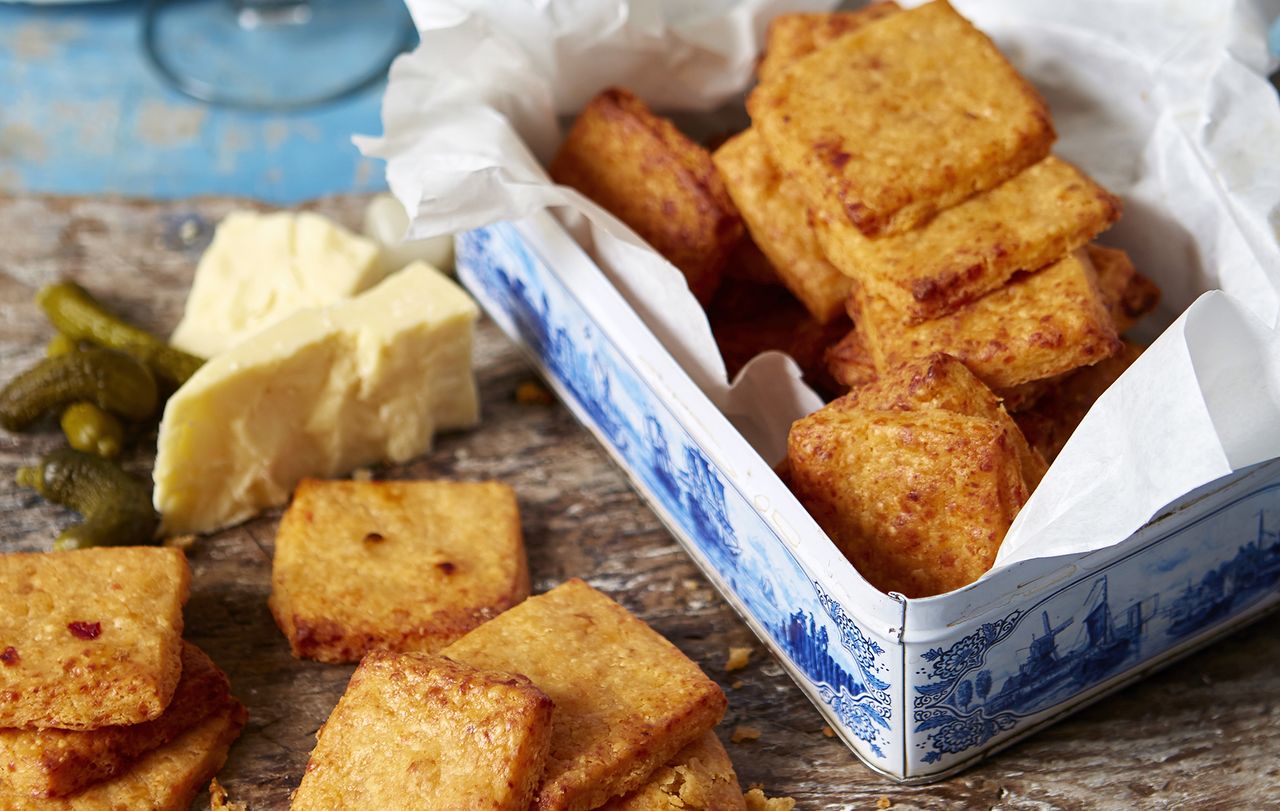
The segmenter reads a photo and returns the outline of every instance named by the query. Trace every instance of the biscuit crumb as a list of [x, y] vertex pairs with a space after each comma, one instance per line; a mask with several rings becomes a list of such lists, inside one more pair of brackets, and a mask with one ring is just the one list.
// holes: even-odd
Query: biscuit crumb
[[359, 468], [351, 472], [350, 477], [352, 481], [363, 482], [368, 482], [373, 480], [374, 476], [372, 469], [365, 467]]
[[227, 793], [215, 777], [210, 784], [209, 789], [211, 804], [210, 811], [247, 811], [247, 806], [245, 803], [229, 801]]
[[555, 398], [551, 391], [546, 388], [539, 380], [526, 380], [517, 385], [515, 392], [515, 399], [517, 403], [528, 405], [549, 405], [554, 404]]
[[728, 650], [728, 655], [725, 667], [726, 672], [730, 672], [742, 669], [746, 667], [749, 661], [752, 651], [751, 647], [737, 647], [731, 646]]
[[759, 787], [752, 787], [744, 796], [748, 811], [793, 811], [797, 802], [791, 798], [768, 798]]
[[828, 725], [824, 725], [821, 731], [823, 736], [827, 738], [831, 738], [835, 737], [835, 732], [833, 728]]
[[187, 551], [195, 545], [198, 537], [194, 534], [182, 534], [165, 538], [163, 542], [164, 546], [175, 548], [183, 551]]
[[757, 740], [761, 737], [762, 733], [760, 729], [747, 725], [737, 725], [731, 733], [730, 740], [734, 743], [739, 743]]
[[737, 690], [744, 686], [744, 682], [739, 679], [731, 682], [731, 689]]
[[880, 796], [876, 802], [876, 808], [882, 810], [892, 808], [892, 801], [886, 796]]

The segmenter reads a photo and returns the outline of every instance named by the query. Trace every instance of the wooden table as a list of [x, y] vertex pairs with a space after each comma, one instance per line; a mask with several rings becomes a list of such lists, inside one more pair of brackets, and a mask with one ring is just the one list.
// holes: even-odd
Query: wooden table
[[[409, 465], [375, 471], [379, 478], [496, 478], [512, 484], [519, 494], [535, 592], [580, 575], [637, 613], [691, 656], [726, 689], [730, 709], [719, 731], [725, 740], [737, 723], [762, 730], [759, 741], [727, 745], [744, 787], [762, 783], [770, 794], [794, 796], [800, 809], [872, 809], [883, 796], [896, 808], [1068, 809], [1151, 808], [1223, 809], [1280, 807], [1280, 630], [1270, 617], [948, 781], [924, 787], [899, 787], [869, 772], [839, 741], [823, 737], [821, 717], [705, 580], [584, 429], [559, 405], [519, 405], [512, 392], [533, 373], [514, 346], [488, 321], [480, 326], [476, 356], [485, 419], [478, 430], [440, 438], [435, 452]], [[61, 277], [75, 278], [125, 315], [162, 333], [176, 324], [209, 225], [241, 203], [220, 198], [171, 203], [0, 196], [0, 378], [6, 379], [38, 358], [50, 330], [30, 300], [37, 286]], [[266, 607], [273, 539], [278, 513], [199, 541], [190, 553], [194, 576], [186, 633], [230, 673], [234, 690], [249, 706], [250, 720], [220, 777], [233, 796], [257, 811], [287, 808], [318, 729], [342, 691], [353, 668], [293, 660]], [[50, 430], [24, 436], [0, 434], [0, 536], [5, 550], [44, 550], [71, 514], [11, 484], [15, 469], [62, 443], [60, 433]], [[318, 202], [311, 207], [352, 225], [360, 220], [362, 197]], [[731, 674], [723, 670], [728, 646], [748, 644], [757, 649], [747, 669]], [[128, 464], [145, 473], [151, 459], [141, 451]]]

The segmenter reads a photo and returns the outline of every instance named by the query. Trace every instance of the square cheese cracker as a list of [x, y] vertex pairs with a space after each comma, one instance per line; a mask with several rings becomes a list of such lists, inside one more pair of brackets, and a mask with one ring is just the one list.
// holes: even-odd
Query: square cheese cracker
[[714, 726], [723, 714], [727, 702], [720, 688], [677, 648], [615, 602], [576, 578], [527, 601], [485, 624], [444, 650], [443, 654], [476, 667], [515, 671], [525, 674], [557, 704], [550, 758], [531, 807], [535, 811], [586, 811], [643, 786], [653, 771]]
[[1005, 284], [1017, 272], [1039, 270], [1086, 243], [1120, 217], [1120, 202], [1071, 164], [1051, 156], [1008, 181], [944, 211], [918, 229], [879, 239], [868, 239], [844, 217], [815, 217], [814, 230], [827, 258], [845, 274], [858, 280], [870, 292], [885, 299], [911, 323], [937, 318]]
[[273, 567], [270, 607], [295, 656], [329, 662], [357, 661], [371, 649], [434, 652], [524, 599], [529, 594], [529, 581], [516, 496], [510, 487], [496, 482], [400, 481], [367, 482], [305, 480], [300, 484], [278, 530]]
[[1088, 257], [1079, 250], [1044, 269], [1014, 278], [1010, 283], [944, 317], [910, 326], [904, 325], [901, 314], [890, 303], [855, 284], [849, 311], [879, 371], [941, 351], [956, 357], [998, 394], [1030, 382], [1050, 378], [1109, 357], [1121, 348], [1113, 322], [1099, 290], [1096, 275]]
[[1022, 473], [1029, 490], [1034, 490], [1048, 468], [1045, 460], [1031, 447], [996, 395], [962, 363], [953, 357], [940, 353], [924, 359], [920, 362], [897, 367], [868, 384], [828, 404], [828, 408], [838, 410], [915, 411], [938, 410], [991, 420], [1003, 428], [1006, 441], [1018, 457]]
[[364, 659], [320, 733], [300, 785], [293, 798], [292, 811], [368, 811], [399, 808], [452, 809], [482, 811], [525, 811], [541, 774], [552, 735], [553, 702], [523, 676], [473, 669], [442, 657], [410, 653], [373, 652]]
[[229, 747], [238, 736], [246, 720], [244, 708], [235, 703], [211, 715], [171, 742], [148, 753], [126, 771], [67, 797], [44, 799], [6, 793], [0, 794], [0, 808], [10, 811], [188, 811], [194, 798], [225, 763]]
[[842, 315], [850, 284], [849, 280], [827, 260], [809, 223], [808, 208], [803, 196], [774, 167], [757, 133], [750, 128], [728, 140], [713, 155], [717, 167], [754, 241], [768, 258], [782, 283], [798, 298], [818, 322], [827, 323]]
[[918, 598], [946, 592], [973, 582], [990, 568], [1009, 525], [1029, 494], [1017, 452], [1009, 444], [1005, 427], [996, 421], [938, 409], [915, 411], [885, 411], [826, 407], [796, 422], [789, 433], [788, 458], [792, 490], [810, 513], [867, 581], [881, 590]]
[[227, 678], [205, 654], [193, 645], [183, 642], [182, 674], [172, 699], [163, 713], [153, 721], [81, 731], [53, 729], [0, 729], [0, 784], [13, 793], [36, 797], [55, 797], [68, 795], [92, 783], [109, 778], [125, 770], [140, 756], [173, 740], [213, 713], [227, 709], [233, 702]]
[[680, 751], [668, 764], [656, 769], [645, 785], [624, 797], [612, 800], [600, 807], [600, 811], [712, 811], [746, 811], [747, 807], [732, 764], [724, 747], [713, 731], [709, 731]]
[[840, 38], [792, 65], [780, 76], [755, 88], [747, 102], [750, 115], [781, 171], [794, 178], [811, 204], [824, 216], [846, 218], [868, 236], [895, 234], [917, 227], [939, 211], [997, 185], [1046, 157], [1055, 136], [1046, 105], [1036, 92], [1003, 57], [991, 41], [942, 0], [891, 15]]
[[781, 14], [771, 20], [766, 35], [764, 51], [757, 66], [757, 78], [760, 83], [770, 82], [798, 60], [828, 45], [848, 33], [899, 11], [900, 7], [895, 2], [875, 2], [856, 10], [844, 12], [801, 12]]
[[84, 729], [149, 721], [159, 716], [169, 703], [181, 673], [182, 608], [188, 596], [190, 571], [181, 550], [155, 547], [103, 547], [71, 552], [0, 554], [0, 706], [0, 727]]
[[597, 95], [579, 115], [550, 167], [550, 175], [559, 184], [573, 187], [622, 220], [685, 275], [691, 292], [703, 303], [710, 298], [719, 282], [727, 258], [742, 235], [742, 223], [712, 163], [710, 153], [681, 133], [671, 121], [654, 114], [639, 98], [621, 88], [610, 88]]

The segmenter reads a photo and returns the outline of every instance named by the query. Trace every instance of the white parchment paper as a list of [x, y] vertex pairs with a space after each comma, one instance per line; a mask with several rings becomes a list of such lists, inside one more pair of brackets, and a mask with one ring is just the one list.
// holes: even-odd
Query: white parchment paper
[[[1144, 327], [1152, 346], [1096, 404], [1018, 517], [1004, 542], [996, 567], [1021, 559], [1098, 549], [1124, 539], [1175, 498], [1233, 470], [1280, 455], [1280, 103], [1264, 76], [1274, 67], [1266, 51], [1266, 27], [1280, 12], [1280, 0], [954, 0], [958, 9], [989, 34], [1048, 99], [1060, 137], [1055, 151], [1082, 166], [1125, 201], [1125, 216], [1102, 240], [1124, 248], [1165, 293], [1160, 312]], [[705, 111], [741, 99], [768, 19], [785, 11], [828, 8], [835, 3], [764, 0], [651, 1], [603, 0], [407, 0], [423, 38], [419, 49], [395, 62], [384, 102], [384, 137], [356, 139], [364, 153], [387, 159], [391, 189], [414, 216], [409, 235], [426, 238], [559, 206], [573, 232], [700, 387], [771, 462], [781, 455], [790, 421], [820, 405], [789, 359], [772, 352], [757, 359], [730, 386], [705, 317], [678, 272], [616, 219], [574, 191], [552, 185], [542, 167], [561, 138], [556, 115], [572, 114], [604, 86], [626, 85], [659, 109]]]

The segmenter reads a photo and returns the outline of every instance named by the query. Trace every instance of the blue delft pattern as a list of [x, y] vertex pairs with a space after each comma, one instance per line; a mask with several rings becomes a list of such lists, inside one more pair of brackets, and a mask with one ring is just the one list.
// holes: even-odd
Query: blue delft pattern
[[985, 624], [950, 647], [925, 650], [913, 701], [912, 716], [922, 763], [931, 764], [978, 747], [1027, 720], [1207, 632], [1223, 621], [1280, 597], [1280, 484], [1272, 484], [1240, 497], [1105, 568], [1100, 574], [1073, 584], [1025, 610], [1014, 611], [1002, 620]]
[[892, 702], [883, 648], [867, 635], [807, 575], [785, 545], [737, 489], [729, 485], [671, 412], [607, 336], [603, 335], [572, 292], [531, 252], [514, 226], [502, 223], [462, 234], [457, 243], [459, 276], [501, 326], [531, 350], [554, 382], [558, 382], [571, 408], [596, 430], [650, 498], [715, 570], [709, 573], [732, 591], [834, 712], [843, 725], [875, 758], [887, 758]]

